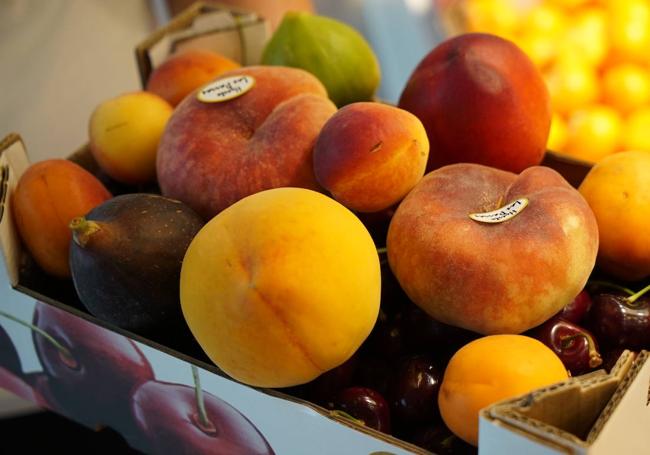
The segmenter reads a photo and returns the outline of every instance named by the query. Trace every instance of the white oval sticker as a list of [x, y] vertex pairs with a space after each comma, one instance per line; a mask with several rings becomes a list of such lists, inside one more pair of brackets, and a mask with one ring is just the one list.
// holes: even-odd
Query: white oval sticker
[[197, 93], [197, 99], [202, 102], [211, 103], [228, 101], [242, 95], [251, 89], [255, 84], [255, 80], [252, 76], [246, 75], [236, 75], [211, 82], [199, 89]]
[[509, 220], [517, 215], [527, 206], [529, 202], [527, 198], [520, 198], [496, 210], [482, 213], [475, 213], [469, 214], [470, 218], [476, 221], [486, 223], [500, 223]]

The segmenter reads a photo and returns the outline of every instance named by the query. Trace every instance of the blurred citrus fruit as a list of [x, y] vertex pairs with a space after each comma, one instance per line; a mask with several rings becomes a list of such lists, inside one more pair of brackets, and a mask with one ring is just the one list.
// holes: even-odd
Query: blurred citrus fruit
[[641, 66], [635, 64], [623, 63], [611, 67], [604, 73], [603, 80], [603, 98], [605, 102], [622, 112], [627, 112], [643, 105], [650, 101], [650, 72]]
[[555, 151], [563, 150], [566, 144], [567, 140], [568, 130], [566, 122], [562, 116], [556, 113], [554, 113], [552, 117], [551, 124], [548, 141], [547, 142], [547, 149]]
[[592, 162], [596, 162], [605, 156], [612, 153], [617, 149], [621, 137], [622, 123], [619, 113], [611, 107], [596, 104], [579, 109], [572, 113], [569, 118], [567, 140], [564, 152], [576, 158]]
[[624, 126], [622, 137], [622, 148], [628, 150], [640, 150], [650, 152], [650, 106], [646, 106], [637, 110], [636, 110], [629, 115]]
[[587, 104], [594, 102], [598, 98], [599, 92], [599, 88], [598, 79], [594, 70], [590, 65], [579, 59], [563, 59], [555, 63], [549, 70], [546, 76], [546, 80], [551, 98], [553, 109], [561, 113], [568, 113]]

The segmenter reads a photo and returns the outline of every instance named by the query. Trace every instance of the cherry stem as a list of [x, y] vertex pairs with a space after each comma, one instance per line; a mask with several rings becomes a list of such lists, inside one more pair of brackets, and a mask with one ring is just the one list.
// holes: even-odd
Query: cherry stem
[[40, 335], [53, 345], [64, 357], [70, 359], [74, 359], [74, 358], [70, 351], [64, 346], [51, 336], [51, 335], [39, 328], [34, 325], [21, 320], [10, 314], [0, 310], [0, 315], [17, 323], [26, 327]]
[[200, 423], [204, 428], [211, 428], [212, 425], [207, 416], [203, 396], [198, 369], [195, 365], [191, 365], [192, 373], [195, 386], [195, 393], [198, 411], [198, 415]]
[[627, 300], [630, 304], [634, 303], [641, 297], [649, 290], [650, 290], [650, 285], [648, 285], [636, 293], [628, 297], [627, 296]]
[[71, 220], [68, 227], [72, 230], [73, 238], [74, 242], [81, 247], [85, 247], [89, 240], [92, 235], [101, 229], [100, 225], [94, 221], [88, 220], [84, 216], [80, 217], [76, 217]]
[[630, 289], [620, 285], [613, 283], [605, 281], [595, 280], [587, 282], [591, 285], [607, 287], [610, 288], [622, 291], [626, 293], [631, 296], [634, 295], [634, 291], [630, 290]]
[[578, 338], [582, 338], [586, 339], [588, 345], [589, 357], [589, 367], [594, 368], [599, 366], [603, 363], [602, 358], [596, 347], [595, 343], [593, 339], [589, 334], [585, 333], [580, 333], [578, 334], [572, 335], [561, 339], [561, 343], [562, 349], [566, 349], [570, 347], [571, 343]]
[[350, 421], [351, 421], [359, 425], [365, 426], [365, 422], [362, 420], [356, 418], [344, 411], [340, 410], [333, 410], [329, 413], [334, 416], [338, 416]]
[[387, 253], [387, 247], [380, 247], [382, 248], [377, 248], [377, 252], [379, 255]]

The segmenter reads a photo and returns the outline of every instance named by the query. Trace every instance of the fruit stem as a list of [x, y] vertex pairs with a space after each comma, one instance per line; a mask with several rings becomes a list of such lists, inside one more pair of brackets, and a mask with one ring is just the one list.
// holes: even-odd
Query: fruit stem
[[630, 289], [620, 285], [606, 281], [596, 280], [591, 281], [591, 279], [588, 283], [588, 284], [596, 286], [600, 286], [607, 287], [625, 292], [626, 293], [631, 296], [635, 293], [631, 290]]
[[356, 418], [344, 411], [340, 410], [332, 410], [331, 412], [330, 410], [330, 415], [341, 417], [345, 419], [353, 422], [359, 425], [365, 426], [365, 422], [362, 420]]
[[585, 333], [580, 333], [578, 334], [572, 335], [561, 339], [561, 345], [562, 349], [567, 349], [570, 345], [571, 342], [578, 338], [585, 338], [588, 344], [589, 357], [589, 361], [588, 363], [590, 368], [595, 368], [601, 365], [603, 362], [602, 358], [597, 348], [593, 339], [589, 334]]
[[51, 336], [51, 335], [39, 328], [34, 325], [21, 320], [10, 314], [0, 310], [0, 315], [17, 323], [24, 326], [40, 335], [53, 345], [65, 358], [74, 360], [74, 358], [70, 351], [64, 346]]
[[195, 394], [197, 405], [198, 411], [198, 415], [200, 423], [204, 428], [211, 428], [212, 425], [207, 416], [202, 391], [198, 369], [195, 365], [191, 365], [192, 372], [195, 389]]
[[377, 248], [377, 252], [379, 255], [387, 253], [387, 247], [380, 247], [382, 248]]
[[650, 285], [648, 285], [636, 293], [626, 298], [627, 300], [630, 304], [634, 303], [641, 297], [649, 290], [650, 290]]
[[92, 235], [101, 229], [100, 225], [94, 221], [88, 220], [83, 216], [74, 218], [69, 222], [69, 227], [72, 231], [74, 242], [81, 247], [85, 247]]

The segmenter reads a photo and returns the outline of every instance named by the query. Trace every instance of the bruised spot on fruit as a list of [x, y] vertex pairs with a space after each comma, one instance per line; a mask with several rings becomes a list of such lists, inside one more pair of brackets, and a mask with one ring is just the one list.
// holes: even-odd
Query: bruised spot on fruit
[[466, 67], [468, 71], [468, 74], [477, 87], [490, 94], [496, 95], [504, 91], [506, 84], [501, 74], [496, 69], [489, 66], [484, 62], [479, 60], [474, 60], [469, 53], [466, 58]]

